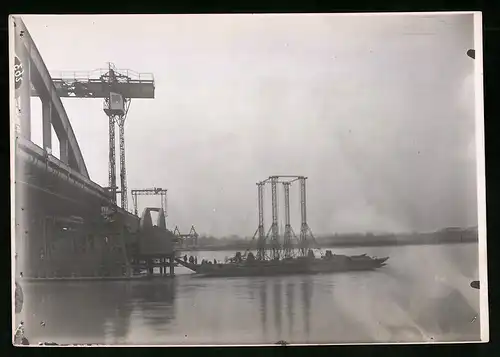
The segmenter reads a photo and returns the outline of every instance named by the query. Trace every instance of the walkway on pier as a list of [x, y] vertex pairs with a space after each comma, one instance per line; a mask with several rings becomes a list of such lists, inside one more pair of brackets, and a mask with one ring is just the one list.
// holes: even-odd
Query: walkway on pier
[[185, 262], [181, 259], [179, 258], [175, 258], [175, 262], [176, 262], [181, 265], [193, 271], [193, 272], [197, 272], [196, 264], [188, 263], [190, 262]]

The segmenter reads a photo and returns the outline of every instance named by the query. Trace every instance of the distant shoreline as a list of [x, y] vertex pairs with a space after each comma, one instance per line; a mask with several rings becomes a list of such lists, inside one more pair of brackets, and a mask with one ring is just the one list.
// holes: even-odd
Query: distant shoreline
[[[478, 240], [474, 240], [469, 240], [456, 241], [434, 242], [366, 242], [362, 243], [356, 242], [346, 242], [318, 244], [319, 248], [327, 249], [332, 248], [356, 248], [379, 247], [413, 246], [422, 245], [446, 245], [457, 244], [478, 243]], [[227, 245], [223, 246], [209, 246], [199, 247], [196, 249], [180, 249], [179, 251], [185, 252], [194, 251], [243, 251], [248, 249], [255, 250], [254, 246], [250, 247], [241, 245]]]
[[[435, 232], [419, 233], [382, 234], [366, 233], [339, 234], [318, 236], [315, 240], [317, 244], [309, 244], [310, 247], [331, 248], [352, 248], [394, 246], [429, 245], [454, 244], [478, 242], [478, 232], [477, 227], [462, 228], [454, 227], [448, 227]], [[228, 239], [224, 239], [220, 240], [213, 237], [199, 237], [197, 249], [186, 248], [181, 251], [197, 250], [202, 251], [236, 251], [255, 250], [257, 243], [255, 239], [233, 237]], [[271, 248], [268, 240], [267, 247]], [[298, 243], [292, 244], [296, 248]]]

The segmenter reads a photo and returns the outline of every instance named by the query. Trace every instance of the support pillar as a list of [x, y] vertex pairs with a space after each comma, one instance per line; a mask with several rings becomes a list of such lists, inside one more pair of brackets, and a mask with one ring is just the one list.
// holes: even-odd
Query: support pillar
[[137, 217], [138, 215], [138, 204], [137, 199], [138, 201], [137, 193], [136, 193], [132, 190], [133, 191], [132, 194], [132, 198], [134, 209], [134, 213]]
[[60, 160], [64, 163], [68, 165], [69, 163], [69, 141], [67, 137], [61, 137], [59, 138], [60, 148]]
[[278, 177], [271, 177], [272, 201], [272, 220], [271, 233], [272, 251], [273, 259], [277, 259], [280, 257], [279, 246], [280, 246], [279, 241], [278, 213], [278, 204], [277, 189], [277, 185]]
[[119, 133], [120, 153], [120, 167], [121, 201], [121, 205], [122, 209], [128, 211], [128, 194], [126, 174], [125, 149], [124, 129], [125, 117], [124, 115], [120, 115], [118, 118]]
[[146, 261], [148, 275], [151, 276], [153, 275], [153, 270], [154, 268], [152, 266], [152, 260], [151, 258], [147, 258]]
[[258, 210], [259, 214], [258, 233], [258, 239], [257, 260], [264, 260], [265, 258], [266, 240], [264, 228], [264, 188], [265, 183], [262, 182], [257, 183], [258, 189]]
[[310, 239], [314, 242], [314, 238], [310, 229], [307, 222], [306, 201], [306, 181], [307, 177], [299, 177], [300, 187], [301, 212], [301, 221], [300, 244], [300, 250], [301, 254], [305, 256], [307, 254], [308, 246], [308, 238], [312, 238]]
[[292, 248], [291, 243], [293, 232], [291, 227], [290, 218], [290, 205], [289, 196], [290, 182], [283, 182], [284, 189], [285, 203], [285, 221], [284, 244], [284, 253], [287, 258], [292, 256]]
[[52, 151], [52, 134], [51, 130], [52, 126], [52, 102], [47, 99], [42, 99], [42, 115], [43, 125], [42, 129], [43, 133], [43, 146], [44, 150], [48, 151]]
[[172, 278], [174, 275], [174, 255], [171, 255], [169, 258], [169, 268], [170, 268], [169, 274]]
[[116, 203], [116, 173], [115, 150], [115, 119], [114, 115], [110, 115], [109, 118], [109, 163], [108, 172], [109, 186], [112, 198], [111, 199], [113, 203]]

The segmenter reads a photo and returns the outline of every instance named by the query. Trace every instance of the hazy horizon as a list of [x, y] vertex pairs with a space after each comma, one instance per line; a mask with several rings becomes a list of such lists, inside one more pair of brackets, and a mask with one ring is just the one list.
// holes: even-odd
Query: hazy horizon
[[[291, 174], [307, 176], [308, 223], [316, 235], [364, 231], [430, 231], [447, 227], [477, 226], [474, 94], [474, 61], [465, 54], [474, 45], [473, 17], [468, 15], [368, 16], [300, 15], [274, 16], [270, 15], [44, 16], [22, 16], [50, 72], [89, 71], [106, 67], [109, 60], [119, 68], [155, 74], [156, 99], [132, 101], [125, 128], [128, 190], [155, 186], [168, 189], [168, 225], [171, 230], [176, 226], [185, 234], [194, 223], [199, 235], [251, 237], [257, 227], [257, 182], [272, 175]], [[103, 186], [108, 186], [108, 122], [99, 99], [63, 99], [92, 180]], [[32, 140], [41, 145], [41, 105], [38, 98], [32, 98]], [[298, 184], [291, 187], [292, 227], [300, 231]], [[140, 197], [139, 208], [159, 204], [159, 198]], [[270, 188], [266, 192], [266, 232], [270, 223]], [[283, 197], [280, 186], [280, 217], [283, 212]]]
[[[330, 232], [326, 232], [319, 234], [315, 234], [315, 239], [329, 238], [335, 236], [359, 236], [372, 235], [376, 237], [378, 236], [391, 235], [423, 235], [428, 234], [439, 233], [445, 230], [450, 229], [456, 229], [462, 231], [478, 230], [478, 225], [474, 226], [452, 227], [444, 227], [440, 228], [430, 231], [362, 231]], [[215, 236], [208, 234], [199, 234], [199, 238], [230, 239], [249, 239], [256, 238], [252, 234], [244, 236], [242, 235], [232, 234], [221, 236]], [[282, 240], [283, 232], [280, 232], [280, 237]], [[298, 233], [295, 237], [297, 241], [299, 238]], [[187, 232], [180, 232], [183, 234], [187, 234], [190, 232], [186, 231]]]

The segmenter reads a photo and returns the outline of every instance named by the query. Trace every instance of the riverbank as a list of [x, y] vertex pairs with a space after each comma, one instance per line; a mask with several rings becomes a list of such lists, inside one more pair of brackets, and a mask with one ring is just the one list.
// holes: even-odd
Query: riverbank
[[[469, 243], [478, 242], [478, 233], [476, 227], [468, 228], [456, 228], [452, 227], [433, 232], [421, 233], [379, 234], [365, 233], [367, 234], [337, 234], [326, 236], [319, 236], [315, 239], [318, 247], [325, 248], [360, 247], [393, 246], [430, 245], [452, 244]], [[256, 249], [256, 240], [239, 238], [224, 239], [220, 240], [213, 238], [200, 237], [197, 249], [186, 249], [181, 251], [203, 250], [206, 251], [243, 251], [249, 249]]]
[[[319, 248], [342, 248], [367, 247], [400, 246], [432, 245], [445, 245], [454, 244], [477, 243], [479, 242], [476, 240], [464, 240], [460, 241], [433, 242], [417, 241], [394, 241], [350, 242], [322, 243], [317, 244]], [[199, 251], [244, 251], [250, 248], [247, 241], [246, 244], [234, 244], [211, 246], [201, 246], [195, 249], [182, 249], [178, 252]], [[251, 245], [250, 249], [255, 249], [255, 246]]]

